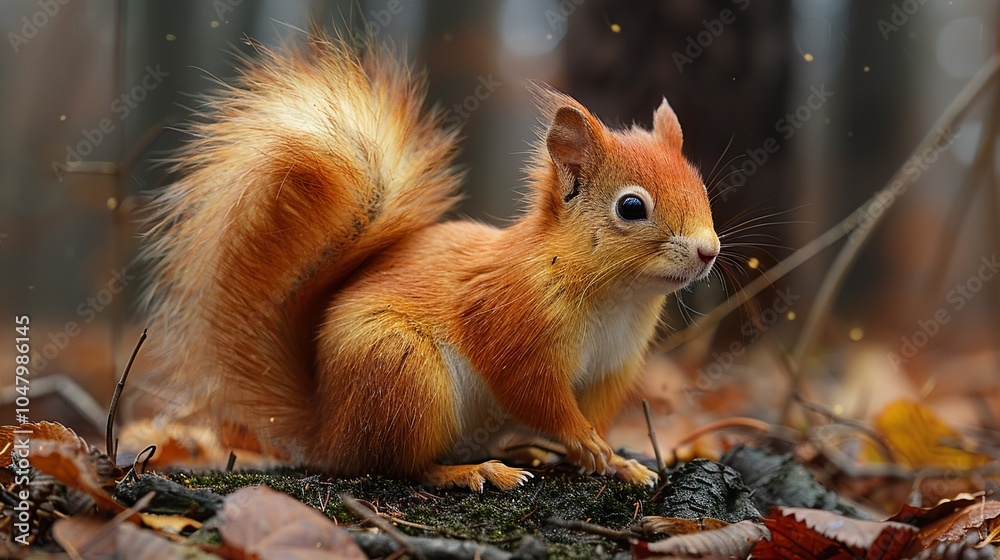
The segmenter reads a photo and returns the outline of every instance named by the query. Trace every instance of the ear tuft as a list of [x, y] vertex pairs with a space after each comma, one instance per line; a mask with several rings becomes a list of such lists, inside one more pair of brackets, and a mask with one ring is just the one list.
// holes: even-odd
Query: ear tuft
[[659, 139], [668, 145], [677, 149], [681, 149], [683, 140], [683, 134], [677, 116], [664, 96], [661, 104], [654, 114], [653, 125], [653, 132]]
[[569, 169], [574, 175], [579, 175], [580, 171], [588, 162], [588, 157], [595, 153], [597, 139], [589, 118], [584, 112], [573, 106], [562, 106], [556, 111], [546, 137], [546, 146], [551, 159], [560, 167]]

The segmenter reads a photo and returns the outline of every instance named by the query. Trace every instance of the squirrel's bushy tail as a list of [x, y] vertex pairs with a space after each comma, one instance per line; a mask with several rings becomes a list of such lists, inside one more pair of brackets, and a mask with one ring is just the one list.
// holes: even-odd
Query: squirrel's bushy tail
[[331, 294], [368, 257], [419, 229], [435, 223], [451, 208], [460, 177], [450, 163], [455, 150], [455, 131], [444, 131], [436, 115], [424, 113], [425, 84], [390, 52], [337, 37], [310, 36], [304, 44], [273, 51], [257, 46], [262, 60], [247, 62], [235, 84], [222, 86], [207, 97], [202, 119], [191, 127], [192, 138], [180, 152], [172, 169], [181, 177], [155, 197], [146, 226], [146, 255], [154, 268], [147, 296], [152, 353], [187, 409], [208, 410], [218, 420], [230, 419], [249, 425], [265, 442], [299, 455], [323, 412], [312, 409], [315, 330]]

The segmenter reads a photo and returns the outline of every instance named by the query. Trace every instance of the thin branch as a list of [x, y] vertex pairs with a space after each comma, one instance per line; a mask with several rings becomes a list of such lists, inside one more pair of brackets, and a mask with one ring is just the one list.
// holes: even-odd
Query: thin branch
[[[523, 539], [521, 547], [515, 553], [507, 552], [496, 547], [466, 540], [414, 537], [409, 539], [413, 549], [427, 557], [443, 560], [512, 560], [516, 558], [534, 559], [546, 557], [545, 547], [529, 536]], [[392, 537], [382, 533], [357, 532], [350, 535], [368, 556], [373, 557], [386, 558], [402, 549]], [[529, 541], [535, 545], [524, 544]]]
[[635, 535], [629, 531], [620, 531], [581, 521], [573, 520], [567, 520], [556, 518], [550, 518], [545, 520], [545, 524], [573, 531], [578, 531], [596, 535], [624, 544], [629, 545], [634, 544], [637, 540]]
[[747, 428], [766, 433], [770, 431], [770, 425], [765, 422], [753, 418], [745, 417], [733, 417], [716, 421], [701, 427], [689, 433], [676, 444], [674, 453], [676, 456], [676, 449], [693, 442], [705, 435], [712, 432], [735, 427]]
[[910, 161], [921, 157], [926, 151], [934, 149], [939, 142], [947, 137], [954, 125], [961, 121], [975, 104], [988, 90], [1000, 73], [1000, 56], [996, 53], [956, 97], [911, 154], [897, 170], [889, 181], [860, 209], [867, 218], [865, 227], [856, 231], [848, 243], [844, 245], [834, 260], [821, 285], [793, 353], [798, 379], [801, 379], [803, 361], [817, 339], [820, 327], [825, 321], [845, 279], [862, 249], [890, 208], [906, 192], [896, 193], [898, 189], [908, 187], [919, 177], [910, 171]]
[[951, 268], [950, 264], [958, 252], [955, 250], [963, 224], [968, 221], [969, 212], [981, 187], [985, 183], [984, 179], [993, 172], [995, 150], [998, 131], [1000, 127], [1000, 95], [995, 95], [990, 114], [985, 123], [969, 173], [956, 195], [951, 207], [944, 226], [940, 228], [940, 236], [934, 256], [930, 261], [931, 265], [927, 283], [930, 287], [930, 293], [943, 293], [948, 272]]
[[136, 477], [145, 474], [149, 462], [155, 454], [157, 447], [156, 445], [149, 445], [138, 453], [134, 459], [131, 471]]
[[114, 464], [117, 465], [117, 442], [114, 438], [114, 425], [116, 418], [119, 400], [124, 389], [128, 374], [141, 347], [147, 336], [147, 330], [144, 329], [135, 346], [116, 387], [110, 406], [108, 414], [106, 433], [106, 451]]
[[410, 538], [377, 514], [362, 505], [354, 498], [346, 494], [340, 494], [339, 497], [344, 506], [391, 537], [411, 555], [421, 560], [425, 560], [424, 554], [410, 544]]
[[392, 523], [408, 527], [422, 530], [426, 532], [435, 533], [444, 533], [441, 529], [429, 525], [412, 522], [401, 519], [398, 518], [386, 513], [377, 513], [378, 516]]
[[830, 421], [850, 427], [865, 434], [881, 449], [886, 461], [893, 464], [897, 462], [895, 455], [881, 433], [862, 422], [846, 418], [819, 404], [804, 398], [798, 391], [792, 393], [793, 399], [801, 406], [805, 409], [825, 417]]
[[[724, 302], [702, 317], [700, 321], [667, 338], [658, 345], [659, 349], [666, 351], [676, 348], [701, 335], [704, 331], [722, 320], [749, 300], [763, 291], [777, 281], [844, 237], [856, 227], [878, 201], [878, 197], [891, 188], [895, 176], [884, 187], [844, 219], [776, 265], [768, 271], [767, 276], [758, 277]], [[945, 116], [951, 115], [947, 120], [943, 117], [938, 122], [944, 121], [949, 125], [954, 124], [983, 92], [988, 84], [997, 76], [998, 58], [994, 57], [982, 72], [970, 84], [947, 110]], [[968, 89], [975, 89], [972, 95], [965, 94]], [[922, 144], [914, 153], [919, 153], [923, 148]]]
[[651, 441], [655, 455], [658, 473], [660, 476], [661, 481], [666, 481], [666, 464], [662, 456], [654, 428], [652, 417], [651, 408], [647, 399], [642, 400], [646, 420], [648, 428], [648, 435]]

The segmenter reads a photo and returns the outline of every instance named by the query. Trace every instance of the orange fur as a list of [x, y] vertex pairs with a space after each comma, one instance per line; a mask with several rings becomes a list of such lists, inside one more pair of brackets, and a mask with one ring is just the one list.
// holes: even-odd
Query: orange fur
[[[452, 203], [459, 179], [450, 162], [455, 148], [454, 132], [443, 130], [436, 115], [423, 113], [424, 87], [387, 51], [369, 47], [362, 53], [339, 38], [310, 37], [305, 46], [270, 52], [248, 65], [238, 83], [213, 94], [175, 168], [183, 177], [157, 196], [150, 219], [148, 254], [155, 264], [149, 299], [154, 350], [192, 411], [209, 408], [217, 421], [244, 421], [265, 444], [334, 475], [383, 474], [480, 489], [485, 481], [508, 489], [530, 475], [495, 462], [446, 465], [490, 458], [488, 447], [460, 449], [473, 433], [493, 436], [514, 429], [544, 434], [567, 446], [567, 459], [588, 472], [615, 473], [625, 480], [654, 483], [655, 473], [615, 455], [602, 436], [637, 378], [666, 294], [708, 274], [719, 248], [702, 179], [681, 154], [681, 128], [665, 100], [654, 116], [654, 130], [611, 131], [572, 98], [540, 86], [535, 88], [544, 122], [530, 172], [529, 212], [505, 230], [465, 221], [441, 222]], [[645, 217], [625, 219], [621, 199], [639, 197]]]

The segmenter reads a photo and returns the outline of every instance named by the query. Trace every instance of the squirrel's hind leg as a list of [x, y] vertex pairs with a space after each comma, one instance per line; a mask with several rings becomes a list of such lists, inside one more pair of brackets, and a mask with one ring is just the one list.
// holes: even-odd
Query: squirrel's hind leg
[[319, 411], [324, 414], [320, 444], [316, 446], [318, 457], [313, 461], [342, 476], [373, 474], [418, 480], [454, 442], [458, 425], [455, 416], [455, 403], [446, 366], [433, 339], [416, 319], [395, 310], [396, 305], [367, 306], [356, 303], [339, 305], [329, 316], [320, 334], [318, 399], [321, 404]]
[[468, 488], [474, 491], [482, 492], [486, 481], [503, 490], [509, 490], [525, 483], [533, 475], [526, 471], [507, 466], [495, 459], [478, 464], [450, 465], [433, 464], [424, 472], [423, 479], [425, 483], [443, 487], [450, 487], [455, 486]]

